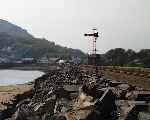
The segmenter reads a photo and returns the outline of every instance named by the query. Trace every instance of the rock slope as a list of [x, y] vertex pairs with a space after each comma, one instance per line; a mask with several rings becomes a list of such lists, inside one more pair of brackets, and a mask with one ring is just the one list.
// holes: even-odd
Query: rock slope
[[143, 111], [148, 111], [149, 105], [149, 91], [145, 92], [146, 91], [140, 91], [134, 86], [126, 84], [128, 83], [123, 83], [112, 81], [107, 79], [103, 76], [93, 73], [94, 69], [88, 70], [88, 69], [75, 66], [68, 66], [58, 70], [53, 70], [49, 72], [43, 76], [35, 80], [34, 90], [34, 94], [32, 98], [25, 99], [18, 103], [17, 108], [12, 118], [9, 118], [9, 120], [115, 120], [119, 119], [126, 120], [138, 120], [139, 113], [143, 114]]

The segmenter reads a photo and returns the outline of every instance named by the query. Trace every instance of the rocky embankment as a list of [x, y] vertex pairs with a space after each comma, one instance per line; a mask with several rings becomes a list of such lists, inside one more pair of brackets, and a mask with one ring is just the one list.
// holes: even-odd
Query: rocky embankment
[[[125, 120], [138, 120], [139, 117], [143, 116], [147, 118], [149, 117], [149, 98], [150, 92], [140, 89], [135, 86], [129, 85], [127, 83], [123, 83], [109, 80], [103, 76], [93, 73], [94, 69], [89, 70], [75, 66], [64, 67], [59, 70], [54, 70], [50, 71], [46, 74], [39, 78], [35, 80], [33, 94], [33, 96], [27, 97], [22, 100], [15, 106], [14, 105], [15, 110], [10, 118], [7, 118], [7, 120], [118, 120], [116, 119]], [[142, 119], [145, 120], [147, 119]]]

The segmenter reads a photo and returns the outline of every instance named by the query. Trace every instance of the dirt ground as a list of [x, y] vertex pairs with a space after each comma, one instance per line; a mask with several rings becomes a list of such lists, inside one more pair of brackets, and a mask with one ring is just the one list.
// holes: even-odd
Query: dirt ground
[[31, 84], [21, 84], [19, 85], [14, 85], [4, 86], [0, 86], [0, 111], [1, 111], [7, 108], [8, 107], [4, 104], [7, 103], [12, 103], [12, 101], [15, 97], [15, 96], [19, 94], [23, 94], [25, 92], [30, 91], [33, 87], [33, 85]]
[[146, 90], [150, 90], [150, 78], [147, 78], [136, 75], [128, 75], [124, 73], [119, 73], [104, 71], [106, 72], [103, 72], [106, 77], [117, 81], [127, 82], [128, 83], [144, 89]]

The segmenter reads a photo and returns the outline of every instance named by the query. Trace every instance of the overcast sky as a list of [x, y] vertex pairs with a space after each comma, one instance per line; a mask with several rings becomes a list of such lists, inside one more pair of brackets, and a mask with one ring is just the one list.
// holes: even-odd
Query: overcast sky
[[136, 50], [144, 48], [150, 48], [150, 0], [1, 0], [0, 7], [0, 18], [7, 20], [15, 24], [24, 28], [36, 37], [45, 38], [58, 44], [69, 47], [81, 49], [86, 52], [89, 52], [91, 44], [90, 40], [84, 37], [84, 33], [90, 32], [93, 27], [97, 27], [99, 31], [103, 34], [98, 40], [97, 44], [99, 52], [102, 53], [112, 48], [122, 47], [126, 49], [130, 48]]

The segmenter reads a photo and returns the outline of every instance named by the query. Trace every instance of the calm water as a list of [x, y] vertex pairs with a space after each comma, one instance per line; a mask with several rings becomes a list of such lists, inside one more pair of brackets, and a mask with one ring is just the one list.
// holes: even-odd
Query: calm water
[[0, 83], [1, 87], [3, 85], [10, 85], [21, 84], [32, 81], [37, 78], [43, 75], [44, 73], [45, 72], [35, 71], [30, 71], [16, 70], [0, 70]]

